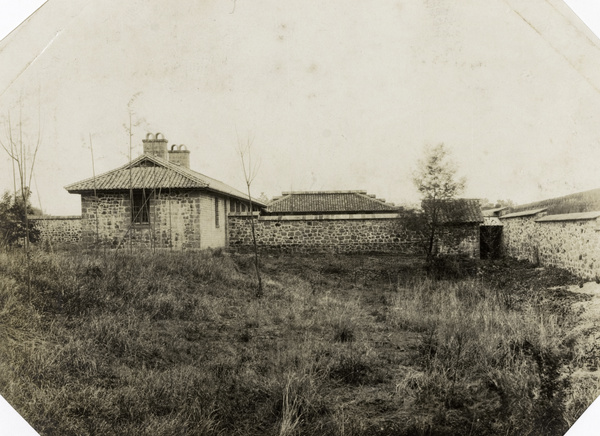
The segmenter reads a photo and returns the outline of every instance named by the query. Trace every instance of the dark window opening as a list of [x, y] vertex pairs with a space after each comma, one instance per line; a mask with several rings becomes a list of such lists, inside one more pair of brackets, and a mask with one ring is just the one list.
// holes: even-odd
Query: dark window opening
[[133, 192], [132, 217], [132, 222], [139, 224], [149, 224], [149, 199], [147, 195], [143, 192]]
[[219, 221], [219, 201], [218, 197], [215, 197], [215, 227], [217, 227], [218, 228], [220, 224]]

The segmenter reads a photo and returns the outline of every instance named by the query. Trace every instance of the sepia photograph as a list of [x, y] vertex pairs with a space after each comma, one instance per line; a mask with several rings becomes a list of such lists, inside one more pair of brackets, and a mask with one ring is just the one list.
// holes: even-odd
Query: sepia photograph
[[438, 436], [493, 435], [570, 436], [595, 435], [600, 427], [600, 290], [600, 21], [600, 4], [592, 0], [176, 0], [0, 0], [0, 435]]

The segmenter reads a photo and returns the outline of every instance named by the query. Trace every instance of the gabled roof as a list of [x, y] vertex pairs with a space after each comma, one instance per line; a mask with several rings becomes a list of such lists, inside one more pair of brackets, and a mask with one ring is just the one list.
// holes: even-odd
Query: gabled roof
[[370, 213], [385, 212], [390, 213], [398, 210], [398, 207], [381, 199], [378, 199], [371, 195], [367, 195], [366, 191], [295, 191], [291, 192], [283, 192], [282, 196], [274, 198], [267, 206], [267, 212], [284, 214], [299, 213]]
[[[161, 158], [146, 153], [128, 163], [111, 171], [71, 184], [64, 188], [70, 193], [79, 193], [97, 191], [116, 191], [134, 189], [202, 189], [235, 197], [244, 200], [248, 199], [246, 194], [222, 182], [181, 166], [169, 162]], [[253, 199], [256, 204], [264, 206], [263, 202]]]
[[539, 213], [547, 211], [547, 208], [539, 208], [537, 209], [533, 209], [517, 212], [511, 213], [504, 215], [500, 216], [501, 219], [510, 218], [522, 217], [535, 215]]
[[452, 224], [475, 223], [480, 223], [484, 221], [480, 205], [480, 201], [477, 199], [451, 199], [447, 200], [439, 200], [435, 201], [429, 200], [424, 200], [422, 203], [422, 208], [426, 212], [436, 205], [438, 208], [438, 214], [437, 221], [441, 224]]

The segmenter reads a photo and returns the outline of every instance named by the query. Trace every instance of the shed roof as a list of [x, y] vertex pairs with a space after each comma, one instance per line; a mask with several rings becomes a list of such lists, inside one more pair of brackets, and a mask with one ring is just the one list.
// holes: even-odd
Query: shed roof
[[435, 200], [424, 200], [422, 203], [422, 208], [426, 212], [436, 205], [438, 208], [438, 222], [442, 224], [480, 223], [484, 221], [480, 205], [480, 201], [477, 199], [461, 199]]
[[382, 199], [378, 199], [373, 195], [369, 195], [364, 191], [293, 191], [291, 192], [283, 192], [282, 196], [274, 198], [267, 206], [267, 211], [271, 213], [289, 214], [294, 213], [372, 213], [385, 212], [389, 213], [398, 210], [397, 206]]
[[522, 217], [535, 215], [542, 212], [547, 211], [547, 208], [540, 208], [538, 209], [534, 209], [517, 212], [511, 213], [504, 215], [500, 216], [501, 219], [510, 218]]
[[[114, 191], [134, 189], [201, 189], [223, 194], [245, 200], [249, 199], [246, 194], [222, 182], [189, 169], [169, 162], [161, 158], [148, 154], [144, 154], [119, 168], [110, 171], [69, 185], [64, 188], [70, 193], [80, 193], [98, 191]], [[266, 206], [262, 201], [252, 199], [257, 205]]]

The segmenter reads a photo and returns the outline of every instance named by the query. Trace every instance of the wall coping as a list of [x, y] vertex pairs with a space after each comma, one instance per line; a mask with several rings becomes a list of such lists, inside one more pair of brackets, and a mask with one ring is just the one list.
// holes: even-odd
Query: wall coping
[[593, 211], [591, 212], [573, 213], [565, 214], [549, 215], [539, 218], [534, 221], [538, 222], [553, 222], [566, 221], [589, 220], [594, 220], [600, 217], [600, 211]]
[[546, 208], [541, 208], [539, 209], [535, 209], [517, 212], [499, 216], [500, 219], [513, 218], [521, 217], [532, 216], [545, 211], [548, 209]]
[[28, 215], [28, 219], [33, 220], [79, 220], [83, 217], [79, 216], [62, 216], [40, 215]]
[[[248, 218], [249, 216], [248, 212], [247, 211], [245, 212], [228, 212], [228, 216], [235, 217], [239, 217]], [[256, 211], [252, 212], [252, 214], [254, 217], [258, 217], [260, 216], [260, 212]]]
[[[390, 213], [388, 214], [354, 214], [308, 215], [287, 215], [265, 216], [258, 216], [258, 221], [310, 221], [333, 220], [384, 220], [397, 219], [399, 215], [396, 213]], [[248, 218], [247, 214], [242, 215], [229, 213], [229, 216]]]

